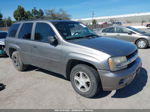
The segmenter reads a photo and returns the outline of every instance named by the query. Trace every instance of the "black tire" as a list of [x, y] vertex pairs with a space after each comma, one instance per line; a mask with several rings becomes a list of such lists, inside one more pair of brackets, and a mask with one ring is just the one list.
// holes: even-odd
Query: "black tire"
[[[144, 49], [148, 47], [148, 41], [144, 39], [140, 39], [136, 41], [136, 44], [139, 49]], [[140, 42], [143, 42], [143, 45], [140, 45]]]
[[[91, 98], [95, 96], [101, 91], [102, 91], [102, 88], [100, 78], [97, 71], [93, 68], [87, 65], [82, 64], [78, 64], [80, 65], [77, 65], [74, 67], [73, 68], [71, 71], [70, 77], [71, 83], [75, 91], [82, 96], [89, 98]], [[82, 91], [78, 89], [78, 87], [76, 85], [75, 79], [76, 73], [79, 73], [77, 72], [82, 72], [86, 74], [90, 80], [90, 83], [88, 84], [89, 86], [89, 90], [85, 92]], [[85, 89], [83, 88], [82, 88], [83, 90]]]
[[27, 66], [28, 65], [24, 65], [21, 60], [20, 55], [18, 51], [14, 51], [12, 55], [12, 60], [15, 67], [18, 71], [22, 71], [26, 70]]

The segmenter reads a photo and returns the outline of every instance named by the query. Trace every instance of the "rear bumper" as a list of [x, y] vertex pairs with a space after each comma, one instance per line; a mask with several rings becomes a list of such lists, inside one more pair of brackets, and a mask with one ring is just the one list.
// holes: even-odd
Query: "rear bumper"
[[140, 69], [142, 65], [141, 59], [139, 58], [137, 58], [134, 64], [129, 68], [125, 69], [121, 71], [116, 72], [112, 72], [103, 70], [100, 70], [98, 71], [100, 75], [102, 86], [103, 90], [106, 91], [116, 90], [124, 87], [131, 83], [134, 79], [136, 75], [140, 72]]

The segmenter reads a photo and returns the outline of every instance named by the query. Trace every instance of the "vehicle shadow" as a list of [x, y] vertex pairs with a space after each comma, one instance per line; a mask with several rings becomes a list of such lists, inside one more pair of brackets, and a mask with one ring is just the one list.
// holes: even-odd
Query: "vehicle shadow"
[[116, 91], [116, 93], [111, 97], [114, 98], [124, 98], [132, 96], [138, 93], [143, 90], [143, 89], [146, 85], [148, 78], [147, 72], [143, 67], [140, 72], [136, 77], [132, 83], [124, 88], [121, 89]]
[[6, 87], [7, 86], [1, 83], [0, 84], [0, 91], [4, 90]]
[[9, 58], [9, 56], [5, 55], [1, 56], [0, 57], [1, 58]]
[[64, 80], [68, 81], [63, 75], [49, 71], [44, 69], [39, 68], [37, 69], [36, 70], [36, 71], [45, 73], [46, 74], [59, 78], [60, 78]]
[[40, 68], [30, 65], [29, 65], [25, 71], [23, 72], [32, 71], [36, 71], [45, 73], [46, 75], [50, 75], [55, 77], [63, 79], [68, 81], [63, 75], [56, 73], [55, 73], [51, 71], [50, 71]]

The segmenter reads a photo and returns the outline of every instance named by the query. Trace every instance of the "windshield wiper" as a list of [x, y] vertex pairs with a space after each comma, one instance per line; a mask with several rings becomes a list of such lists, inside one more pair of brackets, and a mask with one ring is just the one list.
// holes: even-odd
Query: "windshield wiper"
[[98, 35], [94, 34], [90, 34], [85, 36], [86, 37], [93, 37], [91, 38], [95, 37], [93, 38], [98, 37], [100, 37]]
[[65, 40], [71, 40], [80, 39], [87, 38], [91, 38], [100, 37], [98, 35], [94, 34], [90, 34], [88, 35], [76, 37], [68, 38]]
[[66, 39], [66, 40], [70, 40], [81, 39], [85, 37], [74, 37]]

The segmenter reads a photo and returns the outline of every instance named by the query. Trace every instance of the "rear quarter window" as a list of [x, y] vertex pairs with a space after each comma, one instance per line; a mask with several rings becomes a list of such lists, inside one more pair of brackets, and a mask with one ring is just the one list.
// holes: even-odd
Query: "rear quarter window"
[[21, 24], [13, 24], [10, 28], [8, 32], [8, 36], [11, 37], [13, 37], [13, 39], [16, 35], [18, 29], [20, 25]]

